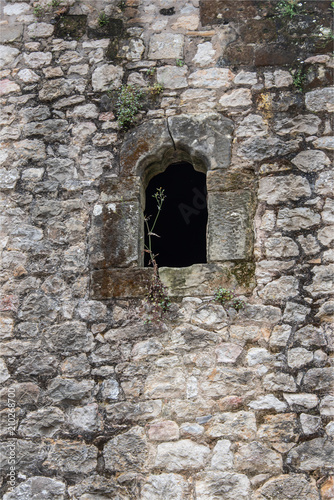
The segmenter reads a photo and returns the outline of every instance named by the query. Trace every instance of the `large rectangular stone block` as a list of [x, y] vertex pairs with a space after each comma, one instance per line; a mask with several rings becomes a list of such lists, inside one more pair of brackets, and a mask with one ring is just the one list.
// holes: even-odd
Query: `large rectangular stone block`
[[135, 268], [127, 269], [121, 268], [123, 269], [99, 270], [93, 272], [91, 276], [91, 297], [98, 300], [112, 298], [123, 298], [142, 297], [147, 294], [152, 277], [153, 272], [152, 268]]
[[254, 207], [254, 195], [249, 191], [237, 191], [233, 192], [214, 192], [208, 194], [208, 206], [207, 247], [208, 262], [217, 262], [231, 260], [242, 260], [251, 258], [253, 251], [253, 237], [252, 222]]
[[140, 216], [139, 203], [135, 201], [122, 201], [98, 205], [95, 205], [93, 213], [93, 220], [90, 238], [90, 258], [91, 264], [96, 268], [127, 267], [138, 264], [139, 245], [138, 242], [139, 239], [138, 230], [140, 223]]

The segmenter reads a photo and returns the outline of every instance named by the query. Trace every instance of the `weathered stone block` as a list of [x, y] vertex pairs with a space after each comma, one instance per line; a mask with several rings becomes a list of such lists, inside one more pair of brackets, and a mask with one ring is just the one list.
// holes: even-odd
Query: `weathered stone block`
[[[259, 439], [263, 439], [275, 444], [275, 448], [278, 449], [277, 446], [282, 449], [277, 450], [282, 452], [289, 451], [291, 447], [291, 444], [295, 443], [298, 439], [298, 425], [297, 416], [293, 413], [284, 413], [279, 415], [268, 415], [264, 417], [263, 422], [259, 427], [257, 435]], [[284, 444], [288, 448], [283, 449]], [[286, 395], [293, 397], [297, 395]]]
[[67, 414], [67, 421], [71, 428], [78, 432], [94, 432], [98, 431], [102, 429], [102, 420], [98, 405], [96, 403], [92, 403], [82, 407], [75, 407], [69, 410]]
[[299, 411], [304, 410], [315, 408], [318, 404], [319, 400], [317, 396], [313, 394], [309, 393], [301, 393], [297, 394], [283, 394], [284, 398], [288, 403], [291, 409], [295, 411]]
[[166, 67], [161, 67], [157, 69], [157, 79], [158, 83], [162, 84], [164, 88], [175, 89], [183, 88], [187, 87], [187, 68], [183, 67], [171, 66], [164, 66]]
[[93, 346], [93, 337], [91, 333], [87, 331], [86, 324], [78, 321], [67, 322], [62, 325], [55, 325], [43, 331], [43, 338], [48, 349], [53, 353], [57, 352], [67, 356], [75, 353], [79, 351], [88, 352], [92, 350]]
[[127, 472], [137, 470], [142, 470], [146, 462], [148, 455], [147, 443], [144, 430], [141, 427], [137, 426], [124, 433], [120, 434], [107, 442], [104, 448], [103, 454], [105, 461], [105, 466], [107, 470], [119, 472]]
[[277, 227], [283, 229], [287, 231], [292, 231], [296, 230], [307, 229], [316, 225], [320, 223], [320, 215], [307, 207], [294, 208], [296, 209], [283, 208], [279, 210], [278, 214], [277, 223]]
[[323, 438], [317, 438], [303, 443], [295, 447], [288, 455], [288, 459], [296, 470], [303, 471], [312, 471], [319, 468], [324, 469], [331, 469], [334, 458], [334, 447], [330, 440], [327, 440]]
[[[134, 131], [128, 133], [123, 144], [120, 155], [121, 172], [126, 175], [137, 175], [142, 173], [144, 167], [149, 166], [145, 174], [149, 180], [153, 173], [158, 173], [173, 162], [181, 160], [190, 161], [194, 167], [201, 171], [207, 169], [225, 168], [229, 165], [230, 155], [231, 134], [233, 126], [230, 120], [214, 113], [202, 113], [204, 114], [180, 115], [174, 116], [169, 119], [169, 132], [165, 120], [155, 120], [142, 124]], [[177, 151], [174, 150], [171, 134]], [[206, 140], [209, 134], [212, 140]]]
[[92, 75], [92, 82], [93, 90], [98, 92], [105, 91], [111, 89], [117, 89], [121, 85], [123, 74], [123, 69], [120, 67], [112, 65], [105, 64], [95, 69]]
[[255, 347], [250, 349], [249, 349], [246, 356], [246, 359], [248, 366], [253, 366], [265, 364], [268, 365], [272, 365], [275, 358], [272, 355], [268, 350], [264, 348]]
[[19, 434], [26, 437], [36, 438], [47, 437], [53, 437], [58, 433], [64, 422], [64, 414], [58, 407], [47, 407], [27, 414], [26, 418], [21, 423], [19, 427]]
[[[222, 62], [223, 64], [227, 64], [232, 66], [247, 65], [253, 62], [254, 58], [255, 47], [250, 44], [245, 44], [241, 42], [235, 42], [228, 45], [224, 51]], [[236, 39], [233, 35], [232, 40]]]
[[273, 237], [267, 239], [265, 243], [266, 252], [266, 256], [270, 258], [280, 258], [297, 256], [299, 255], [299, 251], [298, 247], [294, 241], [290, 238], [286, 237]]
[[66, 133], [68, 126], [68, 122], [65, 120], [46, 120], [42, 122], [31, 122], [24, 126], [23, 133], [28, 137], [38, 135], [45, 137], [47, 137], [50, 142], [56, 141], [61, 142], [66, 141]]
[[317, 89], [313, 91], [306, 93], [305, 98], [305, 103], [307, 109], [313, 112], [317, 112], [326, 111], [330, 112], [334, 110], [334, 87], [329, 87], [327, 88]]
[[41, 23], [36, 22], [28, 26], [27, 29], [28, 36], [32, 38], [47, 38], [51, 36], [53, 34], [54, 30], [54, 25], [43, 22], [39, 22]]
[[326, 266], [320, 266], [312, 268], [313, 279], [311, 285], [304, 287], [312, 296], [317, 297], [331, 292], [333, 285], [333, 277], [334, 265], [330, 264]]
[[139, 213], [140, 212], [138, 202], [133, 201], [129, 202], [122, 201], [101, 205], [96, 205], [94, 209], [93, 230], [93, 234], [91, 240], [91, 261], [95, 268], [99, 268], [114, 267], [112, 268], [126, 267], [138, 263], [139, 229], [141, 221]]
[[84, 380], [78, 381], [71, 379], [67, 379], [60, 377], [55, 377], [49, 384], [47, 389], [47, 393], [48, 397], [55, 402], [66, 400], [78, 401], [91, 394], [95, 384], [93, 380]]
[[[43, 443], [37, 443], [29, 440], [17, 439], [14, 438], [15, 448], [16, 453], [15, 454], [16, 463], [20, 465], [20, 469], [23, 474], [33, 475], [36, 471], [41, 469], [43, 461], [44, 461], [47, 455], [47, 446]], [[0, 465], [3, 476], [9, 472], [10, 464], [8, 458], [8, 440], [0, 442]]]
[[227, 89], [231, 87], [234, 78], [234, 74], [230, 70], [226, 68], [211, 68], [207, 69], [199, 70], [189, 75], [189, 82], [190, 86], [197, 87], [212, 88]]
[[240, 123], [235, 133], [237, 137], [257, 137], [264, 136], [268, 134], [268, 127], [261, 115], [251, 114], [245, 117]]
[[280, 372], [275, 373], [270, 373], [264, 377], [263, 384], [264, 388], [270, 391], [278, 391], [295, 392], [297, 388], [293, 377], [286, 373]]
[[254, 279], [254, 271], [252, 263], [246, 263], [233, 265], [233, 263], [219, 264], [214, 264], [197, 264], [184, 268], [173, 268], [163, 267], [158, 270], [162, 281], [168, 287], [170, 296], [200, 296], [213, 294], [218, 286], [232, 288], [239, 293], [243, 293], [248, 290], [253, 288], [255, 284]]
[[285, 135], [289, 134], [294, 135], [298, 134], [315, 135], [318, 133], [319, 127], [321, 120], [317, 117], [313, 115], [299, 115], [293, 118], [285, 118], [276, 121], [274, 128], [278, 135]]
[[57, 369], [57, 361], [56, 357], [46, 353], [37, 351], [34, 349], [32, 352], [24, 356], [20, 356], [19, 364], [16, 370], [16, 374], [27, 376], [38, 376], [47, 377], [54, 376]]
[[233, 110], [236, 108], [243, 108], [251, 106], [252, 102], [251, 97], [251, 91], [248, 89], [237, 89], [223, 94], [219, 101], [219, 103], [223, 110]]
[[101, 389], [101, 396], [103, 401], [116, 401], [120, 399], [120, 387], [116, 379], [114, 378], [107, 378], [102, 382]]
[[259, 161], [279, 155], [285, 155], [298, 150], [301, 141], [300, 137], [294, 140], [286, 141], [271, 137], [259, 137], [253, 138], [253, 137], [242, 142], [238, 148], [238, 154], [247, 159], [248, 160]]
[[146, 378], [144, 393], [146, 398], [154, 399], [167, 397], [174, 398], [181, 398], [185, 396], [186, 385], [185, 374], [181, 368], [174, 367], [152, 373]]
[[208, 192], [223, 191], [239, 191], [244, 189], [255, 190], [256, 185], [255, 180], [254, 172], [252, 170], [240, 169], [235, 169], [226, 171], [222, 169], [216, 169], [218, 170], [207, 171], [207, 188]]
[[42, 101], [51, 101], [61, 97], [70, 95], [73, 90], [72, 86], [68, 80], [60, 78], [61, 79], [50, 80], [45, 82], [42, 88], [39, 93], [39, 99]]
[[[233, 128], [232, 122], [226, 118], [214, 113], [187, 115], [178, 115], [169, 119], [169, 127], [175, 143], [176, 147], [190, 152], [191, 157], [191, 161], [195, 168], [200, 164], [200, 159], [203, 163], [203, 158], [209, 169], [225, 168], [229, 166], [231, 143], [231, 135]], [[210, 135], [211, 141], [207, 140]], [[202, 166], [199, 170], [204, 170]]]
[[204, 67], [211, 64], [214, 64], [215, 60], [214, 55], [215, 57], [216, 52], [213, 48], [213, 46], [211, 42], [207, 41], [208, 42], [201, 43], [197, 45], [197, 51], [195, 56], [192, 60], [193, 63], [202, 67]]
[[87, 376], [90, 372], [90, 365], [88, 361], [87, 356], [84, 352], [76, 356], [71, 356], [64, 359], [60, 366], [61, 373], [64, 377], [69, 378], [73, 378]]
[[315, 184], [315, 191], [317, 194], [321, 194], [327, 196], [331, 196], [333, 192], [334, 186], [334, 175], [332, 170], [329, 170], [322, 172], [319, 174]]
[[306, 365], [312, 361], [313, 359], [313, 353], [303, 348], [293, 348], [295, 349], [290, 349], [288, 352], [288, 366], [291, 368], [300, 368]]
[[148, 436], [151, 441], [170, 441], [179, 439], [179, 428], [176, 422], [168, 420], [164, 420], [150, 424], [148, 431]]
[[215, 351], [217, 356], [217, 363], [235, 363], [243, 350], [241, 346], [237, 344], [229, 343], [224, 343], [219, 347], [217, 347]]
[[235, 456], [235, 466], [236, 470], [246, 473], [246, 472], [254, 474], [255, 473], [259, 474], [266, 473], [276, 474], [282, 471], [282, 459], [281, 455], [266, 447], [259, 442], [254, 441], [250, 443], [240, 446]]
[[160, 500], [164, 497], [164, 500], [183, 500], [187, 494], [189, 486], [186, 480], [180, 474], [163, 473], [158, 475], [149, 475], [142, 488], [141, 493], [141, 500]]
[[255, 66], [273, 66], [286, 65], [293, 64], [297, 58], [299, 53], [297, 48], [290, 43], [280, 44], [282, 43], [269, 43], [267, 44], [257, 45], [255, 50], [255, 54], [254, 61]]
[[7, 368], [5, 361], [2, 359], [0, 359], [0, 383], [3, 383], [10, 378], [10, 375]]
[[317, 172], [322, 169], [326, 166], [330, 165], [330, 160], [327, 155], [323, 152], [318, 150], [306, 150], [308, 151], [303, 151], [299, 153], [296, 157], [291, 160], [293, 164], [297, 166], [298, 169], [304, 172]]
[[183, 59], [183, 54], [184, 36], [180, 34], [166, 33], [161, 33], [159, 34], [155, 34], [151, 37], [150, 41], [149, 50], [149, 59]]
[[249, 408], [256, 410], [268, 410], [273, 409], [277, 412], [281, 412], [286, 410], [287, 409], [287, 405], [283, 402], [281, 401], [272, 394], [269, 394], [265, 396], [261, 396], [257, 399], [253, 401], [252, 401], [248, 404]]
[[303, 379], [303, 389], [310, 392], [317, 391], [332, 391], [333, 387], [334, 377], [334, 373], [333, 368], [328, 367], [324, 368], [313, 368], [307, 371]]
[[148, 356], [155, 356], [161, 354], [163, 350], [163, 347], [160, 341], [153, 338], [146, 341], [139, 342], [135, 344], [132, 350], [132, 355], [134, 360], [144, 359]]
[[128, 269], [125, 268], [121, 269], [93, 271], [91, 276], [92, 280], [91, 285], [91, 296], [93, 299], [102, 300], [106, 298], [116, 297], [119, 298], [142, 297], [147, 293], [150, 281], [153, 272], [151, 268], [136, 268]]
[[0, 189], [3, 190], [14, 189], [19, 178], [19, 174], [18, 170], [14, 168], [10, 169], [1, 168], [0, 171]]
[[228, 469], [233, 469], [234, 460], [234, 456], [231, 449], [232, 442], [226, 439], [221, 439], [223, 440], [218, 440], [214, 448], [213, 449], [213, 453], [211, 461], [211, 468], [223, 471], [230, 470]]
[[255, 500], [277, 500], [281, 495], [281, 498], [290, 498], [296, 500], [318, 500], [319, 497], [317, 488], [314, 480], [308, 481], [304, 475], [292, 474], [288, 474], [272, 478], [256, 491], [255, 496]]
[[294, 345], [300, 345], [304, 347], [309, 347], [314, 346], [321, 347], [327, 345], [325, 334], [323, 329], [312, 325], [308, 325], [296, 331], [293, 338], [294, 342]]
[[219, 261], [248, 259], [252, 258], [253, 248], [252, 215], [254, 208], [254, 199], [251, 192], [247, 191], [220, 193], [209, 193], [208, 198], [208, 217], [207, 240], [208, 262], [215, 262]]
[[98, 451], [96, 447], [92, 445], [87, 445], [79, 441], [70, 441], [60, 440], [52, 444], [49, 451], [47, 459], [43, 464], [46, 468], [53, 470], [55, 469], [64, 473], [73, 473], [86, 474], [96, 469], [97, 461], [97, 455]]
[[34, 498], [37, 494], [40, 498], [42, 500], [49, 498], [53, 498], [55, 500], [64, 500], [66, 491], [66, 484], [60, 481], [52, 478], [40, 476], [34, 476], [16, 486], [11, 492], [4, 494], [3, 500], [15, 500], [19, 499], [26, 500]]
[[[46, 65], [47, 66], [49, 65], [52, 59], [52, 53], [50, 52], [34, 52], [27, 54], [23, 54], [24, 59], [25, 63], [28, 67], [36, 69]], [[62, 81], [65, 82], [65, 80]]]
[[312, 144], [317, 148], [323, 149], [327, 150], [332, 151], [334, 150], [334, 138], [331, 136], [323, 136], [325, 137], [320, 137], [315, 140], [314, 140]]
[[211, 438], [223, 437], [235, 440], [247, 440], [254, 439], [256, 434], [256, 420], [253, 412], [240, 411], [238, 412], [217, 413], [210, 421], [206, 431], [206, 435]]
[[154, 401], [130, 402], [121, 402], [106, 406], [106, 418], [110, 423], [128, 421], [146, 421], [155, 418], [159, 416], [162, 408], [162, 400], [152, 400]]
[[246, 475], [229, 472], [210, 472], [203, 475], [203, 479], [198, 479], [195, 484], [196, 492], [196, 500], [211, 500], [214, 498], [218, 500], [243, 500], [248, 500], [250, 497], [250, 482]]
[[19, 54], [19, 50], [13, 47], [12, 47], [5, 45], [1, 45], [0, 48], [0, 54], [1, 52], [0, 59], [0, 69], [2, 69], [7, 66], [9, 66], [14, 62], [16, 58]]
[[300, 416], [300, 420], [303, 432], [306, 435], [311, 435], [317, 433], [321, 427], [321, 417], [316, 416], [302, 413]]
[[292, 276], [283, 276], [278, 279], [271, 282], [267, 285], [259, 292], [259, 296], [263, 299], [265, 303], [270, 302], [278, 303], [297, 296], [299, 292], [298, 291], [299, 282], [298, 279]]
[[181, 440], [175, 443], [163, 443], [158, 445], [156, 459], [155, 457], [154, 467], [164, 468], [168, 471], [179, 471], [189, 469], [196, 469], [203, 467], [207, 458], [210, 453], [210, 449], [206, 446], [200, 445], [190, 440], [187, 439]]
[[309, 184], [307, 180], [301, 176], [290, 175], [282, 177], [267, 177], [260, 179], [258, 196], [260, 200], [265, 201], [270, 204], [274, 204], [290, 200], [296, 200], [304, 196], [310, 196], [311, 192]]

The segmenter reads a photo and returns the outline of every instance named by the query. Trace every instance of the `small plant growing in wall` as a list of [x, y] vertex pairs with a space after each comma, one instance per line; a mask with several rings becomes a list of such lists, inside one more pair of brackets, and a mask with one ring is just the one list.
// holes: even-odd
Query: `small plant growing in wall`
[[33, 14], [38, 18], [40, 18], [47, 14], [53, 13], [57, 16], [61, 16], [67, 12], [69, 8], [68, 4], [64, 5], [64, 1], [62, 4], [62, 0], [50, 0], [52, 1], [48, 4], [43, 6], [38, 3], [35, 3], [34, 6]]
[[40, 18], [44, 15], [45, 11], [43, 7], [40, 5], [36, 5], [33, 10], [33, 14], [38, 18]]
[[156, 68], [152, 67], [153, 68], [148, 68], [145, 73], [146, 73], [147, 76], [153, 76], [155, 72]]
[[104, 27], [105, 26], [109, 23], [109, 19], [107, 15], [103, 12], [101, 12], [99, 16], [98, 23], [100, 27]]
[[123, 85], [119, 91], [118, 96], [116, 103], [117, 115], [118, 122], [121, 128], [127, 131], [135, 121], [137, 114], [142, 107], [141, 100], [142, 95], [142, 91], [137, 87], [133, 85]]
[[304, 84], [306, 79], [306, 75], [304, 71], [304, 68], [301, 67], [294, 70], [290, 69], [290, 72], [292, 76], [293, 80], [293, 84], [296, 89], [300, 92], [304, 91], [303, 90]]
[[147, 245], [144, 243], [144, 252], [148, 253], [149, 257], [149, 265], [152, 265], [153, 269], [153, 276], [149, 285], [149, 289], [145, 299], [146, 304], [149, 310], [148, 312], [149, 316], [146, 322], [159, 324], [164, 313], [168, 311], [171, 304], [168, 295], [167, 287], [162, 282], [159, 275], [158, 265], [156, 259], [157, 255], [153, 253], [152, 244], [152, 237], [159, 237], [154, 231], [157, 222], [166, 196], [162, 188], [158, 188], [156, 192], [152, 197], [155, 198], [157, 205], [157, 212], [152, 224], [150, 225], [151, 216], [145, 216], [144, 219], [147, 231]]
[[277, 14], [280, 17], [288, 17], [292, 18], [301, 12], [302, 3], [297, 0], [284, 0], [279, 2], [276, 8]]
[[151, 86], [150, 86], [148, 90], [152, 96], [157, 96], [164, 91], [164, 87], [162, 84], [158, 83], [155, 83]]
[[246, 304], [243, 300], [237, 297], [234, 292], [228, 289], [222, 287], [218, 287], [214, 295], [214, 300], [224, 306], [226, 305], [231, 307], [238, 311], [244, 308]]

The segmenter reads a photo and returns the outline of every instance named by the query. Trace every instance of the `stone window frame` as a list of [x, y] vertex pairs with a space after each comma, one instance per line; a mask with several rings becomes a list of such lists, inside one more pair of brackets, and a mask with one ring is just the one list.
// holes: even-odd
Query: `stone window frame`
[[207, 249], [207, 264], [197, 264], [184, 268], [159, 268], [161, 279], [167, 285], [172, 296], [196, 296], [211, 295], [218, 285], [231, 288], [240, 293], [247, 293], [255, 286], [254, 277], [253, 246], [254, 239], [253, 226], [256, 204], [256, 184], [254, 171], [231, 166], [232, 139], [234, 126], [231, 120], [217, 113], [176, 115], [172, 117], [145, 122], [127, 133], [120, 151], [120, 176], [106, 177], [101, 184], [101, 203], [94, 207], [90, 237], [91, 297], [97, 299], [143, 297], [153, 270], [143, 267], [143, 259], [145, 191], [150, 179], [162, 172], [171, 164], [185, 161], [193, 165], [194, 169], [206, 174], [208, 198]]

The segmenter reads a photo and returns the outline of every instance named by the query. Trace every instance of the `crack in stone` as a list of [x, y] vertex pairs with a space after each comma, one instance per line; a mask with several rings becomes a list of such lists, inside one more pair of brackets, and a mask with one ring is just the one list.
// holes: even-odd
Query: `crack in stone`
[[171, 138], [173, 145], [175, 152], [176, 150], [176, 145], [170, 129], [169, 124], [168, 118], [170, 117], [167, 117], [167, 126], [168, 132]]

